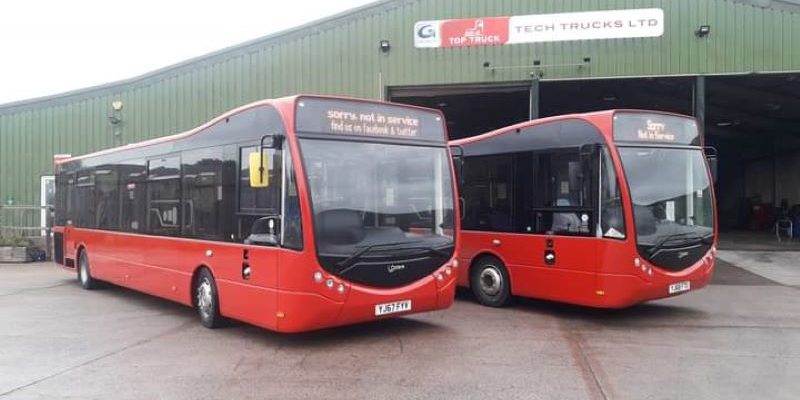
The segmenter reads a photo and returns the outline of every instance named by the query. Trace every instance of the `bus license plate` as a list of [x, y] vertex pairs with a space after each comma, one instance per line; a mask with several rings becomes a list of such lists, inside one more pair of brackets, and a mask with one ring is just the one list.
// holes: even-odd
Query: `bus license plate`
[[394, 302], [375, 305], [375, 316], [380, 316], [390, 314], [403, 312], [411, 310], [411, 300], [403, 300], [405, 301]]
[[673, 294], [682, 292], [690, 290], [690, 281], [683, 281], [681, 282], [675, 283], [670, 285], [669, 288], [669, 294]]

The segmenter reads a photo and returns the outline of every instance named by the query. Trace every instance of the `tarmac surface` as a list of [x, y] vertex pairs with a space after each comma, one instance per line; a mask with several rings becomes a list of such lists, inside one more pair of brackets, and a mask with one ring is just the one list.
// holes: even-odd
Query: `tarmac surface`
[[[618, 311], [605, 311], [521, 299], [512, 307], [498, 310], [477, 305], [465, 291], [450, 310], [299, 335], [282, 335], [238, 323], [216, 331], [203, 328], [190, 308], [117, 287], [84, 292], [72, 276], [52, 264], [0, 265], [0, 399], [352, 399], [743, 399], [800, 399], [800, 293], [797, 287], [760, 275], [758, 265], [734, 266], [747, 258], [719, 262], [712, 285], [699, 291]], [[785, 261], [796, 264], [800, 254]]]

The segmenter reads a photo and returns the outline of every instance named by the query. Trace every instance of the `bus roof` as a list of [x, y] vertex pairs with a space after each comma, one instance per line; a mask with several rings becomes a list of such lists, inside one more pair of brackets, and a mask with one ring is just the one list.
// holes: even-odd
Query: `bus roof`
[[621, 112], [646, 113], [678, 116], [686, 118], [694, 118], [694, 117], [682, 114], [663, 111], [638, 109], [609, 109], [582, 113], [575, 113], [553, 116], [531, 120], [500, 128], [474, 136], [450, 141], [448, 145], [463, 145], [473, 143], [503, 134], [507, 132], [528, 127], [561, 120], [576, 119], [587, 120], [587, 121], [606, 118], [610, 120], [614, 114]]
[[228, 111], [194, 128], [183, 132], [119, 146], [77, 156], [56, 158], [53, 162], [58, 165], [78, 160], [91, 158], [124, 150], [128, 150], [177, 140], [191, 136], [202, 131], [220, 121], [252, 108], [264, 105], [273, 105], [277, 107], [284, 106], [294, 105], [299, 98], [310, 97], [337, 100], [360, 101], [358, 102], [381, 104], [389, 104], [400, 107], [422, 110], [436, 113], [444, 118], [443, 113], [439, 110], [416, 106], [371, 99], [366, 99], [343, 96], [337, 96], [306, 94], [298, 94], [279, 98], [258, 100], [238, 107]]

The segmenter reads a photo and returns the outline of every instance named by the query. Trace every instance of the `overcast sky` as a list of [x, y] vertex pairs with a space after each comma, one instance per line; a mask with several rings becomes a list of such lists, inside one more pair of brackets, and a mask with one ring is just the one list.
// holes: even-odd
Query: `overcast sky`
[[104, 0], [7, 0], [0, 3], [0, 104], [63, 92], [132, 77], [197, 56], [344, 11], [375, 0], [295, 0], [283, 1], [267, 0], [257, 1], [229, 0], [212, 2], [165, 0], [132, 0], [126, 1]]

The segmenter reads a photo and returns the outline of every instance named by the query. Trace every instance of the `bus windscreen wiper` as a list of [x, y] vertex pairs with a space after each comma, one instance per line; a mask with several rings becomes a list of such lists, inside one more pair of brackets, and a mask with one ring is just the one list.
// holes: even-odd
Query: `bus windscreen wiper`
[[[651, 257], [660, 250], [662, 249], [665, 244], [676, 239], [687, 238], [698, 239], [704, 242], [705, 244], [708, 237], [704, 237], [699, 235], [695, 232], [681, 232], [664, 236], [655, 244], [651, 248], [648, 253], [650, 258]], [[713, 242], [713, 233], [710, 238]]]
[[385, 247], [396, 246], [412, 243], [418, 243], [416, 242], [392, 242], [388, 243], [380, 243], [369, 245], [357, 250], [345, 259], [336, 264], [340, 267], [339, 273], [342, 274], [351, 269], [355, 262], [365, 254], [373, 249]]
[[[431, 246], [415, 246], [411, 247], [399, 247], [392, 250], [417, 250], [415, 249], [424, 250], [424, 254], [431, 254], [436, 255], [443, 258], [449, 258], [451, 255], [451, 253], [448, 253], [440, 248], [436, 248]], [[450, 245], [446, 247], [451, 247]]]

